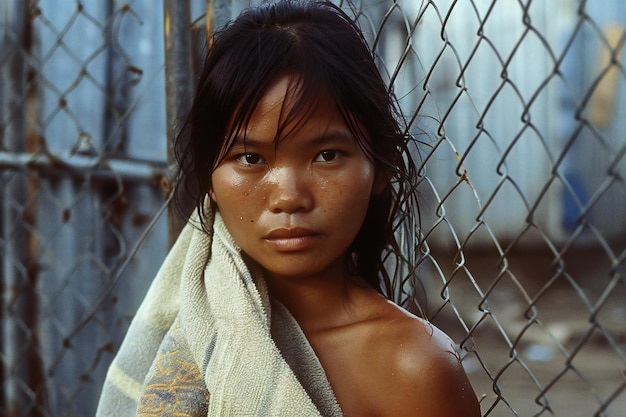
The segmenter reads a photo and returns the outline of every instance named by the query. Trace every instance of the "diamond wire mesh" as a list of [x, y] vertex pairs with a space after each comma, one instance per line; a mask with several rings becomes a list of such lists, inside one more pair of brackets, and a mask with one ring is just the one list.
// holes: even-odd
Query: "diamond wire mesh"
[[[421, 0], [344, 2], [357, 17], [374, 48], [380, 66], [406, 117], [408, 127], [420, 142], [422, 231], [425, 239], [417, 271], [425, 297], [415, 295], [428, 316], [457, 340], [485, 416], [620, 416], [626, 411], [626, 315], [624, 274], [626, 253], [626, 143], [623, 138], [626, 72], [622, 55], [625, 40], [626, 6], [616, 1]], [[0, 415], [92, 415], [104, 373], [134, 311], [167, 248], [167, 226], [159, 214], [168, 191], [164, 175], [167, 156], [166, 89], [177, 77], [164, 76], [163, 36], [192, 36], [166, 31], [186, 15], [167, 14], [147, 1], [65, 2], [8, 0], [2, 9], [0, 138], [2, 291], [2, 328], [0, 358], [4, 381], [0, 402]], [[207, 27], [217, 26], [249, 3], [216, 0], [210, 3], [210, 24], [205, 25], [205, 2], [190, 1], [196, 37]]]
[[[0, 70], [2, 77], [0, 116], [1, 233], [0, 250], [2, 261], [2, 325], [0, 356], [3, 378], [0, 406], [0, 415], [64, 416], [92, 414], [106, 368], [106, 359], [118, 344], [141, 296], [120, 297], [124, 293], [141, 294], [157, 268], [149, 259], [161, 256], [167, 249], [167, 227], [156, 216], [165, 199], [165, 135], [163, 93], [162, 12], [151, 11], [151, 4], [134, 2], [4, 1], [0, 8], [2, 28]], [[156, 224], [151, 235], [144, 240], [141, 234], [154, 217]], [[131, 257], [135, 244], [143, 239], [146, 245], [136, 257]]]

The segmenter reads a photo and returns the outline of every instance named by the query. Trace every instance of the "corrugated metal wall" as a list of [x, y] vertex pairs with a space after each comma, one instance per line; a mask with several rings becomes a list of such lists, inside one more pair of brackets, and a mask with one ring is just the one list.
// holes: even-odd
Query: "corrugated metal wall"
[[[168, 248], [166, 217], [159, 220], [146, 237], [138, 254], [122, 269], [123, 262], [165, 200], [158, 181], [165, 169], [166, 145], [163, 10], [151, 1], [123, 2], [88, 2], [45, 0], [28, 2], [10, 0], [2, 3], [2, 57], [3, 163], [14, 168], [2, 170], [3, 262], [3, 349], [7, 370], [3, 384], [7, 401], [25, 397], [25, 403], [44, 394], [29, 392], [26, 381], [45, 377], [48, 388], [42, 401], [49, 403], [49, 415], [83, 415], [93, 409], [107, 366], [100, 358], [117, 345]], [[37, 295], [27, 297], [22, 288], [33, 285]], [[40, 357], [43, 363], [33, 371], [32, 357]], [[19, 243], [14, 236], [26, 235], [26, 242]], [[34, 356], [23, 355], [30, 348]], [[114, 279], [119, 281], [111, 294]], [[20, 308], [25, 314], [14, 314]]]

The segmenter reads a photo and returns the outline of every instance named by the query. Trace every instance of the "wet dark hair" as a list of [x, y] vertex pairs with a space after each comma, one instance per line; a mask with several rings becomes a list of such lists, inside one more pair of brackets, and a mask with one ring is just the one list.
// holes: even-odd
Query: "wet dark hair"
[[381, 292], [381, 281], [390, 282], [384, 267], [386, 249], [398, 254], [394, 230], [402, 211], [407, 209], [407, 198], [413, 191], [414, 168], [407, 150], [407, 138], [399, 123], [399, 118], [391, 96], [376, 66], [372, 53], [357, 24], [337, 6], [327, 1], [282, 0], [246, 10], [212, 37], [189, 115], [175, 143], [175, 150], [180, 169], [177, 190], [177, 201], [191, 200], [203, 219], [204, 199], [211, 186], [211, 173], [219, 163], [239, 132], [244, 131], [249, 118], [269, 88], [285, 74], [295, 78], [297, 86], [297, 100], [283, 126], [294, 120], [300, 123], [322, 92], [330, 96], [362, 148], [375, 162], [377, 175], [389, 180], [381, 193], [373, 196], [363, 225], [351, 247], [350, 270], [360, 275], [377, 290]]

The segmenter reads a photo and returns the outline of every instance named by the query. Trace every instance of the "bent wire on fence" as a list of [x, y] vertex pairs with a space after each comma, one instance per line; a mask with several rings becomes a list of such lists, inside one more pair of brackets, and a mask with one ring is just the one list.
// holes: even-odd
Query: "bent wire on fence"
[[[484, 1], [468, 0], [338, 1], [357, 18], [374, 50], [379, 67], [399, 103], [410, 131], [423, 145], [420, 150], [422, 236], [415, 268], [396, 292], [411, 309], [420, 306], [428, 317], [456, 340], [485, 416], [622, 416], [626, 407], [626, 136], [626, 68], [624, 64], [626, 5], [616, 0]], [[1, 415], [78, 416], [93, 414], [106, 369], [168, 247], [173, 233], [159, 211], [170, 194], [168, 143], [189, 99], [191, 76], [197, 63], [197, 40], [251, 3], [242, 1], [165, 1], [162, 8], [149, 1], [82, 2], [75, 0], [7, 0], [0, 9], [2, 35], [0, 49], [0, 251], [2, 262], [0, 365], [3, 377], [0, 405]]]

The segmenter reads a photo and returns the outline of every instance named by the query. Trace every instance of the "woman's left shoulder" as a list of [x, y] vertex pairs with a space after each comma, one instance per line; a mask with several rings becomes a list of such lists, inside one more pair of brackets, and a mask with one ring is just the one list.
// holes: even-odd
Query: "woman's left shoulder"
[[413, 315], [390, 303], [390, 309], [384, 327], [381, 331], [381, 349], [390, 349], [390, 353], [395, 352], [395, 358], [398, 366], [408, 370], [435, 362], [442, 365], [448, 363], [455, 365], [461, 361], [456, 349], [456, 345], [447, 334], [428, 321]]
[[438, 417], [476, 417], [481, 415], [476, 397], [461, 363], [455, 344], [448, 335], [429, 322], [417, 317], [390, 303], [378, 326], [372, 346], [376, 346], [372, 353], [379, 366], [382, 391], [381, 406], [384, 402], [384, 415], [405, 416], [403, 415]]

